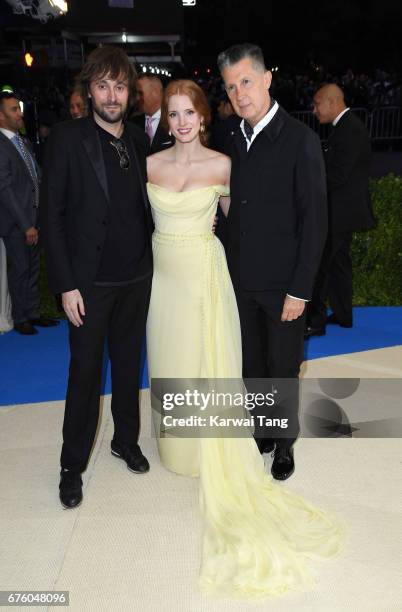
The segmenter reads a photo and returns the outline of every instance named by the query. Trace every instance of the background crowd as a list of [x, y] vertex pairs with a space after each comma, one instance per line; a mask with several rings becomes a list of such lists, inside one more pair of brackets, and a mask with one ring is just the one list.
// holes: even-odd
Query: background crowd
[[[313, 65], [302, 74], [281, 72], [277, 67], [272, 67], [273, 80], [270, 90], [272, 96], [287, 111], [293, 114], [318, 132], [323, 141], [328, 137], [328, 125], [320, 124], [314, 113], [314, 95], [323, 83], [333, 83], [343, 90], [346, 107], [364, 111], [366, 118], [378, 110], [402, 109], [402, 79], [395, 73], [387, 73], [379, 68], [371, 75], [356, 73], [350, 68], [343, 74], [331, 74], [322, 67]], [[48, 87], [33, 86], [30, 90], [15, 92], [23, 104], [24, 120], [22, 130], [26, 135], [39, 168], [43, 165], [46, 142], [53, 127], [58, 123], [70, 118], [75, 119], [86, 116], [88, 112], [86, 96], [72, 81], [70, 87], [64, 90], [55, 84]], [[173, 143], [159, 122], [162, 97], [167, 80], [156, 75], [140, 73], [134, 104], [130, 111], [129, 119], [146, 131], [151, 141], [151, 153]], [[226, 147], [229, 135], [240, 123], [224, 90], [222, 79], [208, 69], [202, 74], [194, 69], [192, 76], [205, 92], [212, 111], [212, 124], [210, 130], [210, 147], [228, 154]], [[225, 237], [224, 219], [218, 225], [218, 235], [224, 243]], [[401, 139], [387, 138], [387, 146], [398, 148]], [[12, 308], [4, 299], [5, 292], [3, 287], [3, 311]], [[3, 253], [2, 275], [5, 275], [5, 254]], [[398, 110], [399, 123], [395, 128], [400, 130], [400, 114]], [[367, 121], [360, 117], [368, 128]], [[37, 273], [35, 283], [39, 282]]]
[[[273, 66], [273, 80], [270, 94], [289, 112], [313, 111], [313, 94], [321, 83], [336, 83], [344, 90], [346, 104], [353, 108], [365, 109], [369, 112], [381, 107], [402, 107], [402, 77], [396, 73], [389, 73], [379, 68], [371, 74], [359, 73], [349, 68], [342, 74], [329, 73], [323, 66], [313, 66], [302, 74], [292, 71], [283, 72]], [[56, 85], [45, 87], [34, 87], [30, 90], [23, 90], [18, 92], [25, 104], [25, 122], [28, 136], [34, 144], [39, 164], [43, 154], [42, 148], [51, 128], [55, 123], [65, 120], [82, 112], [76, 105], [76, 100], [70, 100], [73, 84], [70, 88], [64, 89]], [[204, 90], [208, 98], [215, 122], [219, 122], [220, 118], [218, 107], [224, 96], [223, 84], [220, 77], [206, 73], [200, 76], [199, 71], [193, 71], [192, 77]], [[139, 112], [138, 104], [133, 113]]]

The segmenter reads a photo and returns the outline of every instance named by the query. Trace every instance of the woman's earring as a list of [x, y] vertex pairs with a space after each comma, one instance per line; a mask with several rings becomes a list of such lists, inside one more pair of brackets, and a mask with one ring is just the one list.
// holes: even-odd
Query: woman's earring
[[203, 133], [205, 132], [205, 126], [203, 122], [201, 122], [200, 127], [200, 132]]
[[170, 129], [168, 132], [169, 137], [173, 136], [172, 135], [172, 133]]

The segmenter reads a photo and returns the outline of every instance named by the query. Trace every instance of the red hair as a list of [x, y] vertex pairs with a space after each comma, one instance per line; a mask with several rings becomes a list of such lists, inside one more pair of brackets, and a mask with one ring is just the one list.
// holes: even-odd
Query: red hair
[[[211, 111], [205, 94], [201, 87], [193, 81], [184, 79], [181, 79], [170, 82], [165, 89], [161, 109], [161, 121], [163, 126], [168, 130], [168, 107], [169, 99], [174, 95], [187, 95], [193, 103], [194, 108], [201, 118], [202, 122], [207, 129], [211, 121]], [[200, 140], [203, 145], [207, 144], [207, 136], [206, 132], [200, 132]]]

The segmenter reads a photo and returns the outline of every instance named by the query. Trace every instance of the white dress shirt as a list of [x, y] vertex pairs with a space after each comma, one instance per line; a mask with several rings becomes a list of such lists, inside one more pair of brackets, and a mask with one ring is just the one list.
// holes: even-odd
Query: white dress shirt
[[16, 133], [12, 131], [5, 128], [0, 128], [0, 132], [2, 133], [10, 140], [16, 136]]
[[152, 126], [152, 141], [154, 137], [160, 121], [161, 115], [161, 109], [157, 110], [153, 115], [145, 115], [145, 122], [146, 124], [148, 118], [152, 118], [151, 128]]
[[[0, 128], [0, 132], [4, 134], [12, 143], [21, 157], [24, 161], [25, 164], [25, 162], [22, 153], [17, 143], [17, 138], [16, 140], [17, 133], [14, 132], [5, 128]], [[36, 171], [35, 164], [33, 162], [34, 169], [36, 173]]]
[[[18, 133], [12, 131], [5, 128], [0, 128], [0, 132], [4, 134], [12, 143], [23, 160], [26, 165], [26, 162], [23, 154], [18, 144], [17, 139]], [[32, 168], [36, 176], [38, 176], [38, 171], [35, 158], [31, 154], [30, 150], [25, 147], [27, 155], [30, 157], [31, 161]]]
[[244, 118], [240, 125], [241, 129], [246, 140], [247, 146], [247, 150], [249, 150], [250, 146], [258, 135], [268, 124], [272, 119], [276, 113], [279, 107], [278, 103], [276, 101], [271, 109], [267, 113], [253, 128], [253, 133], [250, 141], [247, 139], [245, 130], [244, 129]]
[[333, 126], [337, 126], [336, 125], [344, 114], [351, 109], [349, 107], [345, 109], [340, 113], [337, 116], [333, 121], [332, 124]]

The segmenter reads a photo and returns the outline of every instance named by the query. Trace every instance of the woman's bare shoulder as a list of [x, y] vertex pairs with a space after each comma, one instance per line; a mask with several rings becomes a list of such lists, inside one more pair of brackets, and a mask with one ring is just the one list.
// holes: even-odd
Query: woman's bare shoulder
[[158, 152], [147, 157], [147, 169], [148, 175], [158, 172], [158, 169], [162, 168], [166, 168], [168, 164], [173, 162], [172, 154], [167, 150], [163, 150], [165, 151]]
[[206, 155], [206, 160], [209, 166], [213, 172], [213, 174], [217, 176], [217, 182], [224, 184], [228, 184], [230, 179], [231, 165], [231, 159], [226, 155], [214, 150], [209, 149]]
[[210, 162], [216, 163], [225, 168], [229, 167], [229, 169], [231, 165], [231, 161], [230, 157], [220, 152], [210, 149], [208, 151], [207, 158], [212, 161]]
[[147, 159], [147, 163], [153, 165], [157, 164], [161, 162], [165, 162], [170, 160], [172, 159], [172, 155], [171, 150], [167, 149], [162, 151], [161, 151], [148, 156]]

